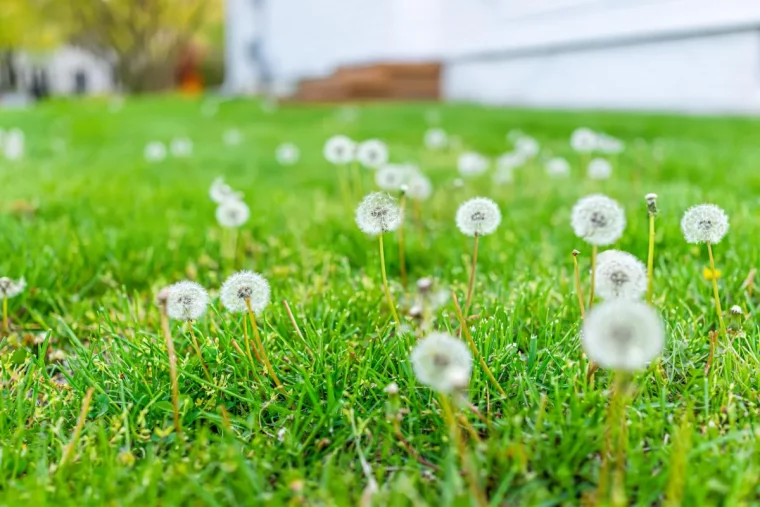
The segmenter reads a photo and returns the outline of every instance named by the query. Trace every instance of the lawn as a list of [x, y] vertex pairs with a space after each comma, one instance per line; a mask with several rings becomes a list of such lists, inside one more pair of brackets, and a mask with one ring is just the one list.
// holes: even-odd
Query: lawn
[[[475, 431], [466, 435], [467, 454], [492, 505], [595, 505], [605, 440], [612, 374], [600, 369], [590, 382], [579, 336], [582, 323], [573, 282], [572, 249], [578, 249], [584, 289], [588, 295], [590, 250], [570, 229], [570, 208], [582, 196], [603, 191], [625, 207], [628, 226], [616, 246], [646, 261], [649, 225], [644, 194], [657, 192], [654, 304], [666, 321], [667, 341], [662, 358], [634, 376], [626, 415], [625, 486], [629, 505], [757, 505], [760, 501], [758, 301], [743, 285], [751, 269], [760, 266], [760, 120], [589, 112], [526, 111], [462, 105], [368, 105], [355, 109], [286, 105], [272, 111], [253, 101], [224, 101], [211, 108], [208, 101], [164, 97], [128, 100], [122, 105], [103, 100], [50, 102], [28, 111], [0, 111], [0, 128], [19, 127], [26, 133], [26, 158], [13, 162], [0, 159], [0, 276], [26, 277], [27, 291], [8, 301], [13, 331], [2, 339], [0, 418], [0, 505], [357, 505], [468, 505], [470, 494], [434, 392], [416, 380], [408, 357], [421, 332], [408, 310], [416, 298], [415, 280], [426, 276], [465, 299], [473, 240], [459, 233], [453, 220], [460, 201], [482, 194], [498, 202], [504, 219], [494, 234], [481, 238], [471, 328], [476, 345], [508, 396], [500, 395], [476, 361], [467, 395], [483, 418], [466, 409], [462, 412]], [[402, 287], [396, 235], [385, 234], [388, 277], [404, 326], [395, 328], [382, 289], [377, 241], [358, 230], [352, 211], [361, 196], [356, 188], [348, 204], [339, 191], [338, 170], [323, 159], [325, 139], [340, 132], [358, 140], [376, 137], [388, 142], [392, 161], [418, 163], [434, 183], [434, 195], [406, 220], [406, 252], [410, 283]], [[566, 156], [574, 167], [568, 179], [549, 179], [538, 160], [518, 170], [513, 184], [496, 187], [487, 176], [456, 185], [456, 151], [434, 152], [423, 149], [423, 134], [434, 119], [464, 146], [494, 157], [511, 148], [504, 135], [516, 127], [540, 140], [544, 154]], [[177, 347], [182, 435], [173, 430], [169, 364], [154, 297], [161, 288], [187, 278], [209, 288], [213, 305], [194, 327], [213, 382], [207, 381], [185, 326], [173, 321], [171, 332]], [[231, 343], [243, 337], [242, 316], [223, 311], [217, 296], [226, 276], [244, 268], [263, 273], [272, 285], [272, 302], [259, 319], [261, 333], [284, 390], [277, 390], [261, 364], [254, 369]], [[709, 372], [710, 332], [719, 328], [709, 280], [705, 280], [707, 249], [685, 243], [678, 224], [687, 207], [706, 202], [724, 207], [732, 223], [728, 234], [714, 249], [724, 310], [739, 304], [745, 316], [726, 319], [732, 338], [731, 348], [721, 339]], [[579, 125], [606, 132], [627, 143], [609, 181], [588, 181], [567, 141]], [[215, 221], [209, 186], [218, 175], [244, 194], [252, 215], [240, 232], [235, 259], [221, 256], [226, 238]], [[142, 150], [150, 140], [168, 141], [184, 135], [194, 142], [193, 156], [147, 163]], [[457, 336], [460, 327], [451, 299], [436, 311], [434, 326]], [[298, 164], [284, 167], [275, 159], [275, 147], [289, 140], [302, 150]], [[241, 131], [243, 143], [228, 147], [222, 137], [232, 127]], [[80, 432], [76, 428], [87, 390], [95, 390]], [[371, 172], [361, 169], [363, 193], [371, 189]], [[281, 301], [289, 302], [301, 338]], [[384, 392], [390, 383], [398, 384], [398, 398]]]

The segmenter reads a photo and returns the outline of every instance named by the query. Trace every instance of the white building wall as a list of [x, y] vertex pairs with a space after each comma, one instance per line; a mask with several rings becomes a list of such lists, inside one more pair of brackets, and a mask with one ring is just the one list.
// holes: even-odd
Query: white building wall
[[32, 71], [36, 69], [46, 72], [50, 95], [70, 95], [76, 93], [76, 76], [77, 72], [83, 72], [85, 76], [86, 93], [94, 95], [111, 93], [115, 90], [114, 73], [109, 61], [81, 48], [70, 46], [61, 46], [53, 51], [37, 54], [20, 54], [17, 62], [19, 69], [23, 87], [28, 88], [31, 84]]

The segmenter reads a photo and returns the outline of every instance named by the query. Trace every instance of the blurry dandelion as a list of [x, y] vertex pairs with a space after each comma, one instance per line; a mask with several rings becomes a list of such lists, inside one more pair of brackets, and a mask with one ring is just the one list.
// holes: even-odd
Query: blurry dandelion
[[601, 158], [594, 158], [589, 163], [587, 169], [587, 174], [590, 179], [599, 180], [606, 180], [612, 175], [612, 165], [608, 160]]
[[244, 202], [236, 199], [227, 199], [219, 204], [215, 214], [217, 221], [221, 227], [228, 228], [239, 228], [247, 222], [250, 216], [250, 209]]
[[624, 143], [618, 139], [608, 135], [600, 134], [597, 143], [597, 150], [602, 153], [606, 155], [617, 155], [623, 152], [625, 147]]
[[582, 127], [573, 131], [570, 140], [570, 147], [576, 152], [582, 154], [587, 154], [596, 150], [598, 145], [598, 135], [592, 130], [588, 128]]
[[239, 129], [235, 128], [230, 128], [224, 132], [223, 137], [223, 141], [225, 145], [230, 146], [236, 146], [242, 143], [243, 137], [242, 133]]
[[501, 213], [497, 204], [490, 199], [482, 197], [476, 197], [461, 204], [457, 211], [456, 218], [456, 225], [463, 234], [474, 237], [473, 251], [467, 295], [464, 312], [466, 318], [473, 298], [479, 241], [479, 237], [491, 234], [496, 230], [501, 221]]
[[146, 161], [153, 163], [160, 162], [165, 159], [167, 155], [167, 151], [166, 147], [162, 142], [158, 141], [152, 141], [147, 144], [144, 149], [144, 157]]
[[2, 333], [7, 334], [9, 329], [8, 314], [8, 299], [15, 297], [22, 293], [26, 287], [26, 282], [23, 277], [17, 280], [14, 280], [8, 277], [0, 277], [0, 299], [2, 299], [2, 308], [3, 312], [2, 321]]
[[647, 275], [645, 265], [632, 254], [616, 250], [607, 250], [597, 256], [596, 293], [604, 299], [622, 299], [637, 300], [643, 297], [647, 289]]
[[243, 194], [234, 190], [226, 183], [222, 177], [216, 177], [209, 189], [209, 195], [210, 199], [218, 204], [224, 203], [229, 200], [242, 200]]
[[515, 151], [520, 154], [527, 159], [533, 158], [538, 154], [540, 150], [540, 146], [537, 140], [531, 137], [527, 136], [521, 136], [515, 143]]
[[188, 321], [200, 319], [206, 312], [209, 301], [209, 297], [207, 291], [200, 284], [190, 281], [182, 281], [171, 285], [168, 289], [168, 296], [166, 301], [167, 315], [172, 319]]
[[513, 170], [518, 168], [525, 164], [525, 158], [523, 154], [516, 152], [508, 152], [503, 154], [496, 159], [496, 166], [497, 170]]
[[424, 144], [427, 149], [435, 151], [445, 149], [448, 144], [448, 135], [442, 128], [431, 128], [425, 132], [424, 139]]
[[327, 140], [323, 149], [323, 153], [326, 160], [330, 163], [336, 165], [345, 165], [351, 163], [354, 159], [356, 149], [356, 145], [349, 137], [342, 135], [336, 135]]
[[471, 177], [480, 175], [486, 172], [490, 166], [488, 159], [484, 156], [475, 152], [465, 152], [459, 156], [458, 163], [458, 170], [460, 175], [464, 177]]
[[276, 159], [280, 165], [287, 166], [291, 166], [297, 164], [300, 158], [300, 150], [294, 143], [287, 142], [278, 146], [275, 152]]
[[546, 174], [551, 177], [558, 178], [565, 177], [569, 176], [571, 171], [571, 167], [568, 161], [561, 157], [555, 157], [548, 160], [545, 165]]
[[188, 138], [182, 137], [172, 139], [170, 145], [169, 150], [172, 155], [177, 158], [185, 158], [191, 156], [193, 152], [193, 145], [192, 141]]
[[357, 148], [356, 157], [357, 161], [366, 168], [375, 169], [379, 168], [388, 163], [389, 156], [388, 149], [385, 143], [377, 139], [370, 139], [359, 144]]
[[467, 346], [463, 341], [444, 333], [433, 333], [419, 341], [412, 351], [411, 360], [415, 375], [421, 383], [442, 394], [449, 394], [466, 390], [469, 383], [472, 370], [472, 356]]
[[389, 192], [396, 192], [401, 190], [402, 185], [406, 184], [410, 172], [406, 166], [398, 164], [387, 164], [375, 172], [375, 182], [378, 188], [381, 190]]
[[407, 185], [406, 195], [413, 200], [422, 201], [427, 200], [432, 195], [433, 187], [429, 178], [419, 172], [415, 172], [408, 178]]

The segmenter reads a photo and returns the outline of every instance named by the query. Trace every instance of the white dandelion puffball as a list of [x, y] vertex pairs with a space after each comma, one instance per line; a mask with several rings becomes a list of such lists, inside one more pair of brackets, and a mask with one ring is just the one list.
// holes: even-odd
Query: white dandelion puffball
[[349, 137], [342, 135], [335, 135], [327, 140], [323, 149], [323, 153], [326, 160], [330, 163], [336, 165], [342, 165], [350, 163], [354, 160], [356, 149], [356, 145]]
[[230, 146], [235, 146], [241, 144], [242, 140], [243, 140], [243, 136], [240, 130], [235, 128], [232, 128], [225, 131], [223, 135], [223, 141], [225, 145]]
[[168, 316], [173, 319], [182, 320], [197, 320], [205, 314], [209, 301], [209, 296], [207, 292], [200, 284], [190, 281], [182, 281], [169, 286], [166, 307]]
[[250, 209], [244, 202], [236, 199], [229, 199], [220, 203], [217, 208], [215, 214], [217, 221], [221, 227], [228, 228], [236, 228], [240, 227], [246, 223], [250, 216]]
[[408, 178], [406, 195], [415, 200], [422, 201], [427, 200], [432, 195], [433, 187], [429, 178], [419, 172], [415, 172]]
[[601, 158], [594, 158], [589, 163], [587, 169], [587, 174], [590, 179], [599, 180], [604, 180], [610, 178], [612, 171], [612, 164], [607, 159]]
[[526, 158], [531, 158], [537, 155], [540, 150], [540, 146], [537, 140], [531, 137], [527, 136], [523, 136], [518, 138], [515, 144], [515, 150]]
[[382, 192], [374, 192], [366, 196], [358, 206], [356, 210], [355, 219], [358, 226], [362, 231], [368, 234], [376, 235], [395, 230], [399, 227], [403, 219], [403, 214], [395, 199], [386, 193]]
[[664, 346], [665, 336], [664, 324], [660, 316], [652, 307], [642, 302], [617, 299], [604, 302], [594, 307], [585, 318], [582, 335], [582, 345], [588, 357], [605, 368], [624, 371], [634, 371], [643, 369], [660, 354]]
[[478, 176], [486, 172], [489, 166], [489, 160], [484, 156], [475, 152], [466, 152], [461, 154], [458, 160], [458, 172], [464, 177]]
[[4, 299], [8, 299], [16, 296], [20, 294], [24, 290], [26, 286], [26, 282], [24, 278], [17, 280], [13, 280], [8, 277], [0, 277], [0, 300]]
[[472, 370], [472, 356], [467, 346], [463, 341], [444, 333], [433, 333], [418, 342], [412, 351], [410, 357], [415, 375], [421, 383], [440, 393], [447, 394], [465, 389], [469, 383]]
[[424, 145], [430, 150], [441, 150], [446, 148], [448, 144], [448, 135], [443, 129], [439, 128], [431, 128], [425, 132], [424, 139]]
[[144, 157], [146, 161], [154, 163], [163, 161], [167, 155], [167, 151], [166, 147], [162, 142], [158, 141], [154, 141], [147, 144], [144, 149]]
[[647, 273], [645, 265], [631, 253], [615, 250], [607, 250], [598, 255], [596, 267], [595, 286], [596, 293], [603, 299], [619, 299], [638, 300], [643, 297], [647, 289]]
[[483, 236], [493, 233], [497, 228], [501, 221], [501, 213], [499, 207], [493, 200], [483, 197], [477, 197], [468, 200], [461, 204], [458, 209], [456, 215], [456, 225], [463, 234], [470, 236]]
[[685, 213], [681, 222], [681, 226], [686, 242], [694, 244], [705, 243], [716, 244], [720, 242], [729, 230], [729, 219], [726, 213], [718, 206], [711, 204], [703, 204], [691, 207]]
[[389, 159], [388, 149], [385, 143], [377, 139], [370, 139], [359, 144], [356, 151], [356, 160], [366, 168], [376, 169], [386, 165]]
[[275, 152], [275, 156], [278, 163], [284, 166], [291, 166], [297, 164], [300, 158], [300, 150], [294, 143], [287, 142], [278, 146]]
[[242, 200], [243, 196], [243, 193], [234, 190], [226, 183], [222, 177], [218, 177], [213, 181], [209, 191], [209, 198], [218, 204], [220, 204], [229, 200]]
[[525, 163], [525, 156], [518, 152], [508, 152], [503, 154], [496, 159], [496, 166], [498, 170], [513, 170], [521, 166]]
[[572, 149], [578, 153], [590, 153], [596, 150], [598, 146], [598, 135], [593, 130], [582, 127], [573, 131], [570, 140], [570, 145]]
[[393, 192], [401, 190], [402, 185], [406, 184], [410, 172], [406, 165], [392, 164], [387, 164], [375, 172], [375, 182], [378, 188], [385, 191]]
[[247, 311], [247, 306], [246, 299], [248, 299], [251, 309], [257, 316], [270, 304], [271, 292], [268, 281], [261, 275], [257, 273], [249, 271], [240, 271], [228, 277], [221, 287], [220, 296], [221, 301], [225, 308], [232, 312], [242, 312]]
[[614, 200], [602, 194], [593, 194], [580, 199], [572, 209], [571, 218], [571, 224], [576, 236], [593, 245], [604, 246], [612, 244], [621, 237], [626, 225], [625, 213], [622, 207]]
[[620, 153], [624, 150], [624, 143], [621, 141], [611, 136], [600, 134], [597, 143], [597, 150], [603, 154], [612, 155], [616, 155]]
[[570, 164], [565, 158], [559, 157], [555, 157], [548, 160], [545, 165], [545, 170], [548, 176], [556, 178], [565, 177], [570, 176], [571, 168]]
[[179, 138], [175, 138], [171, 141], [170, 145], [169, 150], [172, 155], [177, 158], [183, 158], [191, 156], [193, 151], [193, 145], [192, 141], [188, 138], [181, 137]]
[[25, 136], [22, 130], [13, 128], [15, 129], [10, 129], [4, 137], [3, 144], [3, 150], [5, 158], [10, 161], [16, 161], [22, 159], [25, 153]]

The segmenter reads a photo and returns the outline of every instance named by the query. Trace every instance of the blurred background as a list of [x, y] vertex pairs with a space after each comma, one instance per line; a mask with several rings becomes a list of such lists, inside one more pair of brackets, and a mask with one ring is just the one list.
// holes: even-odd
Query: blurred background
[[760, 110], [760, 0], [459, 0], [0, 0], [0, 104], [11, 106], [59, 95], [103, 95], [148, 93], [178, 90], [186, 94], [264, 94], [295, 101], [335, 102], [367, 100], [449, 100], [542, 107], [756, 113]]

